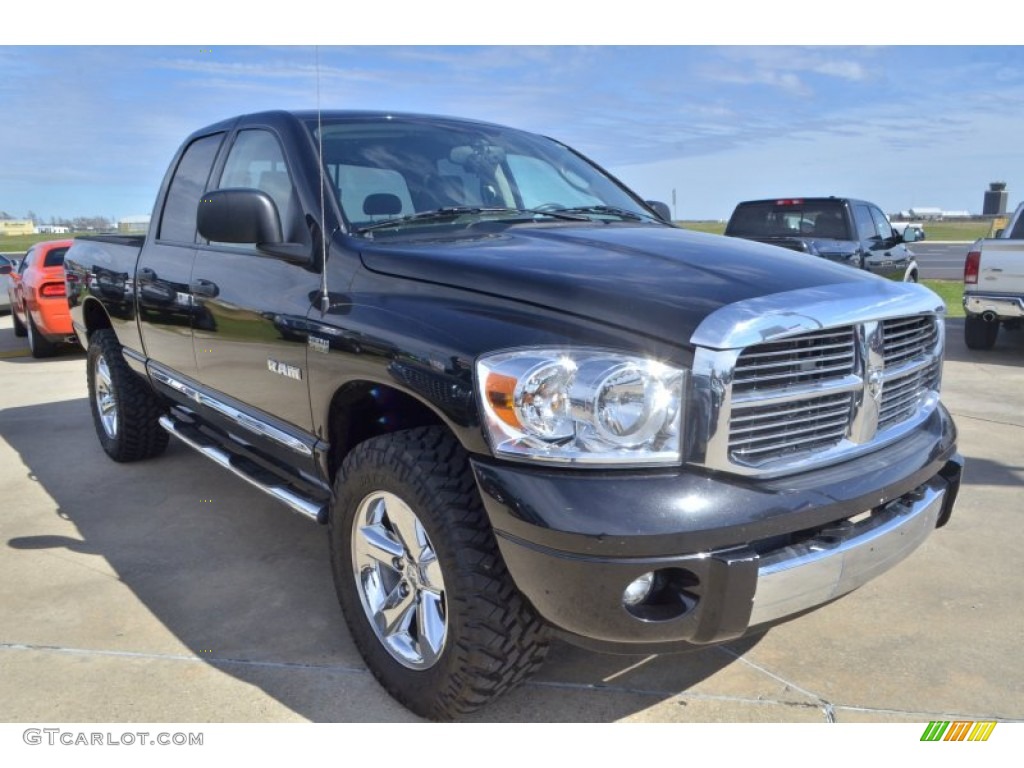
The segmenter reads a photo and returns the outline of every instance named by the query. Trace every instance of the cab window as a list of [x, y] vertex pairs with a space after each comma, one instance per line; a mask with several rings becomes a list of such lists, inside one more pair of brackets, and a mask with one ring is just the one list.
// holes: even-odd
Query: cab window
[[294, 185], [281, 147], [276, 137], [270, 131], [259, 129], [250, 129], [239, 132], [230, 150], [217, 189], [238, 188], [256, 189], [266, 193], [273, 201], [277, 209], [285, 241], [293, 242], [304, 241], [300, 210]]
[[887, 218], [881, 210], [871, 205], [869, 209], [875, 225], [876, 233], [884, 240], [890, 240], [894, 235], [891, 225]]

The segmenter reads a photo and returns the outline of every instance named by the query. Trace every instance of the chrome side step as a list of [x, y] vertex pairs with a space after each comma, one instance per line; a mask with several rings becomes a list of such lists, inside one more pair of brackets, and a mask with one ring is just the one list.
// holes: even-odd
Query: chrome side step
[[198, 452], [289, 507], [294, 511], [319, 522], [327, 521], [327, 504], [308, 497], [288, 485], [283, 479], [275, 478], [269, 482], [257, 476], [257, 473], [264, 475], [272, 474], [242, 456], [231, 453], [229, 449], [208, 439], [196, 429], [177, 421], [168, 414], [159, 418], [160, 426]]

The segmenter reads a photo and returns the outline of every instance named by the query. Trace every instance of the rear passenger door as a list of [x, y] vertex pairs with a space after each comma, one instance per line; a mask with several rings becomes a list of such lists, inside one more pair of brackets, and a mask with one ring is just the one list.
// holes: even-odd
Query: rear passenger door
[[219, 133], [195, 139], [183, 152], [168, 186], [155, 236], [144, 245], [135, 274], [135, 293], [137, 298], [141, 336], [146, 356], [163, 367], [192, 379], [197, 374], [192, 342], [194, 312], [190, 284], [192, 268], [196, 253], [197, 210], [224, 136]]

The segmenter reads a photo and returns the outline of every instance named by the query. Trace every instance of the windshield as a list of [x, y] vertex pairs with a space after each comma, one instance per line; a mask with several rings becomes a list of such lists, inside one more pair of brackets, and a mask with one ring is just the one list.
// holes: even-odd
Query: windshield
[[[324, 167], [347, 221], [357, 230], [386, 228], [389, 221], [407, 220], [419, 224], [436, 219], [421, 215], [439, 211], [438, 222], [451, 222], [457, 215], [502, 216], [521, 214], [558, 220], [614, 219], [619, 220], [653, 219], [649, 211], [633, 196], [591, 164], [561, 144], [542, 137], [499, 127], [435, 120], [359, 118], [323, 122], [322, 131]], [[321, 137], [315, 122], [309, 124], [315, 142]], [[564, 210], [577, 210], [580, 215], [556, 215]]]
[[851, 239], [843, 212], [843, 205], [841, 201], [780, 200], [743, 203], [737, 207], [727, 226], [725, 234], [730, 236], [754, 238], [793, 237], [811, 237], [841, 239]]

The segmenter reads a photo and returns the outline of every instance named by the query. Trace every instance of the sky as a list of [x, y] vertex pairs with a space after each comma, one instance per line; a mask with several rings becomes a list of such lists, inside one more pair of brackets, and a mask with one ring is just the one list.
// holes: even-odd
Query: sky
[[160, 181], [178, 145], [191, 131], [230, 116], [268, 109], [308, 109], [320, 107], [416, 112], [482, 119], [552, 136], [582, 152], [646, 198], [668, 202], [676, 219], [726, 219], [740, 199], [832, 195], [866, 198], [891, 213], [921, 206], [981, 213], [984, 192], [994, 180], [1008, 183], [1010, 208], [1024, 198], [1024, 154], [1018, 150], [1024, 118], [1024, 46], [775, 45], [328, 45], [311, 32], [308, 41], [275, 45], [193, 44], [52, 46], [0, 44], [0, 210], [21, 218], [31, 211], [47, 222], [50, 217], [105, 216], [112, 219], [150, 213]]

